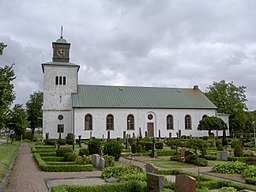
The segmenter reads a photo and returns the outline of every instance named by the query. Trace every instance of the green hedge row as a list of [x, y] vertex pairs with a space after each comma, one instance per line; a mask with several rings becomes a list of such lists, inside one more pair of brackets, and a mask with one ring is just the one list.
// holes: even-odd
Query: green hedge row
[[33, 153], [43, 153], [46, 152], [44, 153], [51, 152], [56, 152], [56, 148], [55, 147], [43, 146], [32, 146], [32, 148], [31, 148]]
[[55, 165], [57, 164], [51, 165], [47, 164], [41, 157], [39, 153], [34, 153], [34, 155], [35, 159], [38, 164], [39, 168], [43, 171], [50, 172], [73, 172], [88, 171], [92, 171], [93, 169], [92, 165], [91, 164], [81, 165], [74, 164], [70, 165], [70, 164], [67, 165], [62, 163], [61, 165]]
[[228, 161], [237, 161], [244, 162], [248, 164], [256, 164], [256, 157], [228, 157]]
[[50, 190], [53, 192], [147, 192], [147, 186], [146, 182], [142, 182], [131, 180], [132, 181], [116, 183], [112, 184], [101, 185], [95, 186], [69, 186], [63, 185], [54, 187]]
[[64, 159], [64, 157], [49, 156], [44, 157], [46, 156], [42, 157], [41, 156], [42, 160], [44, 160], [46, 162], [62, 162]]

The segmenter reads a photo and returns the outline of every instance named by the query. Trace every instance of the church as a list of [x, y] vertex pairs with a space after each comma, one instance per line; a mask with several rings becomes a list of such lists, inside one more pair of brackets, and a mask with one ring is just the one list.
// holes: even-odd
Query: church
[[[228, 124], [228, 116], [223, 114], [217, 114], [216, 107], [204, 94], [197, 85], [191, 88], [172, 88], [150, 87], [122, 86], [90, 85], [84, 85], [78, 84], [78, 79], [79, 65], [70, 62], [69, 56], [70, 44], [62, 36], [52, 43], [53, 53], [52, 61], [41, 64], [44, 77], [43, 125], [43, 138], [65, 138], [68, 133], [72, 133], [77, 140], [78, 136], [82, 139], [97, 138], [113, 138], [134, 137], [177, 137], [183, 135], [195, 137], [199, 137], [208, 136], [208, 131], [201, 131], [197, 130], [199, 122], [204, 116], [217, 116], [221, 118]], [[222, 131], [215, 131], [219, 136], [222, 135]]]

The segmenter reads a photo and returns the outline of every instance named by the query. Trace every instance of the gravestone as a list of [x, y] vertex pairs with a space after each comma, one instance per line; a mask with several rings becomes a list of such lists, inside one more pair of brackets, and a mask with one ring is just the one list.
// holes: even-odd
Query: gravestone
[[98, 154], [92, 154], [91, 156], [91, 160], [93, 167], [98, 168], [99, 161], [100, 157]]
[[226, 151], [217, 151], [217, 160], [221, 160], [226, 161], [228, 160], [228, 152]]
[[170, 139], [172, 137], [172, 133], [170, 131], [169, 136]]
[[107, 140], [110, 140], [110, 131], [108, 131], [107, 138]]
[[123, 131], [123, 142], [127, 141], [126, 140], [126, 131]]
[[196, 179], [190, 176], [184, 175], [176, 175], [175, 182], [175, 187], [174, 192], [196, 192]]
[[46, 144], [48, 142], [49, 138], [49, 133], [46, 133], [46, 140], [45, 138]]
[[105, 160], [102, 156], [101, 158], [100, 156], [99, 161], [97, 169], [102, 170], [105, 168]]
[[161, 130], [159, 128], [159, 141], [161, 138]]
[[164, 178], [163, 176], [151, 173], [147, 173], [147, 186], [148, 192], [162, 192], [164, 188]]
[[153, 164], [146, 164], [145, 168], [146, 170], [146, 172], [157, 174], [158, 172], [157, 166], [156, 168]]
[[79, 138], [78, 142], [80, 149], [81, 147], [81, 135], [79, 135], [78, 138]]
[[141, 126], [140, 128], [139, 126], [139, 140], [143, 139], [142, 138]]

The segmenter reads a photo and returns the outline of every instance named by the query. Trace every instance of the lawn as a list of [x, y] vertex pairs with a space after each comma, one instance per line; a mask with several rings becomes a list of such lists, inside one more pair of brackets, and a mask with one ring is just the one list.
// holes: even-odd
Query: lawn
[[[198, 166], [186, 163], [175, 161], [170, 161], [170, 157], [168, 156], [162, 156], [164, 157], [159, 157], [158, 160], [147, 161], [144, 163], [150, 163], [156, 165], [157, 167], [168, 168], [170, 169], [175, 168], [187, 168], [198, 167]], [[224, 161], [208, 161], [208, 166], [212, 166], [211, 167], [215, 165], [216, 164], [223, 162]]]
[[20, 143], [18, 142], [14, 142], [11, 144], [12, 143], [4, 144], [0, 144], [0, 184], [2, 184], [4, 178], [10, 167], [10, 165], [16, 154], [16, 152]]

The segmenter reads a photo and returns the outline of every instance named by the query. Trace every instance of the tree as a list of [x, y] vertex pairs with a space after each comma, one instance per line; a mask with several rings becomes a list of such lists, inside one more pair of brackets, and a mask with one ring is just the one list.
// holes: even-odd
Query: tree
[[26, 104], [28, 119], [27, 119], [30, 123], [30, 127], [32, 130], [32, 135], [31, 133], [32, 138], [30, 139], [34, 140], [34, 134], [35, 128], [40, 127], [42, 127], [42, 114], [43, 96], [43, 92], [39, 91], [38, 92], [34, 92], [31, 96], [30, 94], [30, 99], [28, 100]]
[[15, 98], [14, 89], [12, 82], [15, 78], [14, 70], [13, 69], [13, 65], [10, 66], [0, 67], [0, 96], [1, 94], [0, 101], [0, 129], [4, 127], [5, 127], [6, 116], [8, 111], [11, 104]]
[[0, 55], [4, 54], [3, 53], [3, 49], [8, 45], [6, 45], [2, 42], [0, 42]]
[[227, 126], [225, 122], [221, 119], [217, 117], [207, 117], [209, 116], [205, 117], [202, 120], [201, 119], [197, 128], [199, 130], [208, 130], [208, 133], [210, 137], [210, 135], [212, 130], [223, 130], [227, 129]]
[[25, 129], [28, 127], [29, 123], [27, 120], [27, 115], [26, 111], [23, 107], [22, 104], [15, 104], [15, 106], [9, 111], [8, 116], [8, 127], [12, 130], [14, 130], [16, 135], [19, 137], [25, 133]]
[[[231, 133], [232, 135], [234, 131], [241, 128], [237, 123], [238, 116], [241, 116], [247, 108], [245, 102], [247, 101], [246, 97], [245, 92], [246, 87], [242, 86], [236, 86], [232, 83], [234, 82], [228, 83], [227, 83], [223, 80], [219, 82], [213, 82], [213, 85], [210, 85], [207, 89], [209, 90], [204, 94], [216, 105], [218, 113], [224, 113], [229, 115], [230, 134]], [[243, 121], [243, 118], [238, 121]]]

